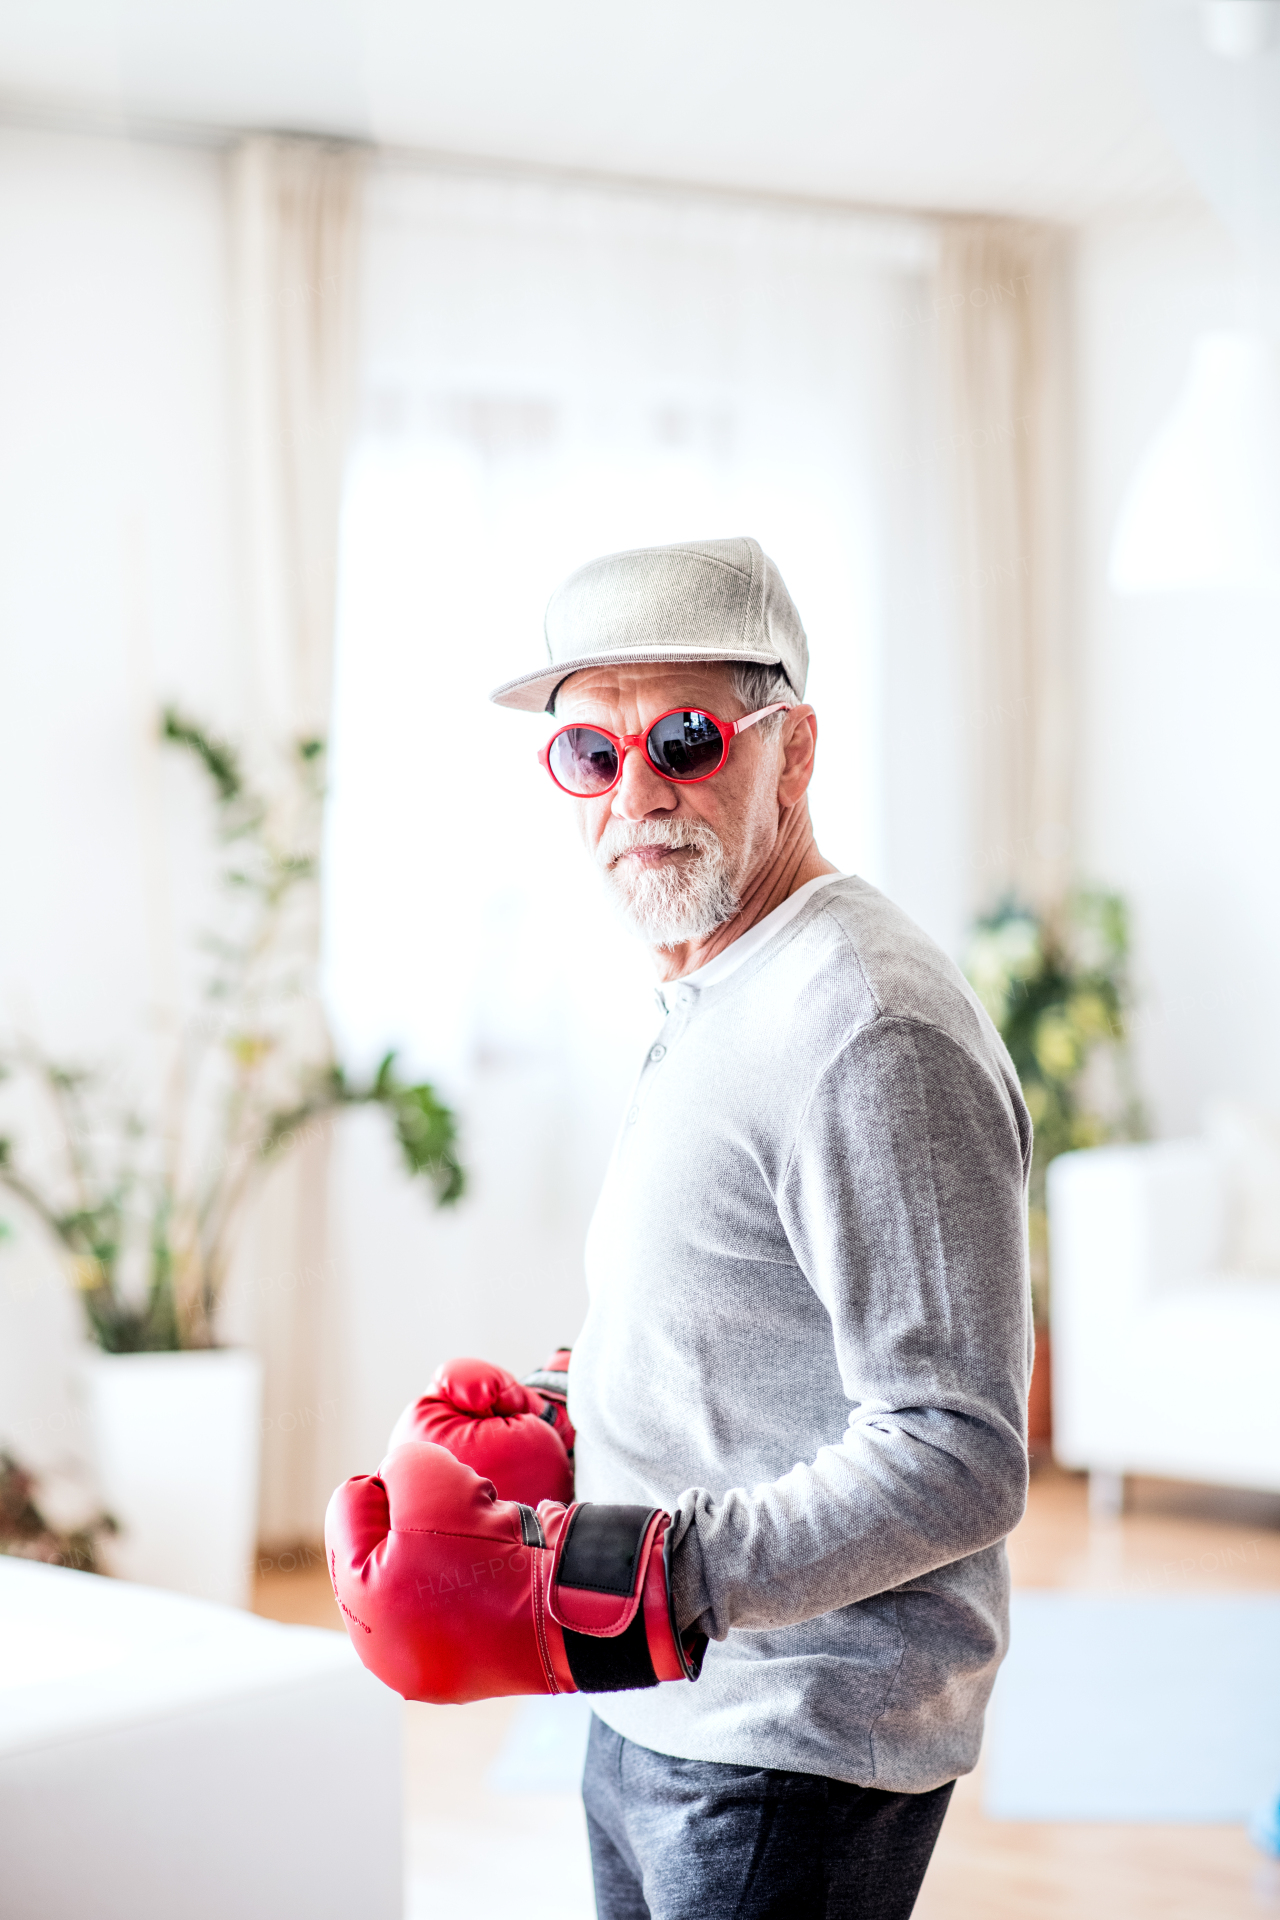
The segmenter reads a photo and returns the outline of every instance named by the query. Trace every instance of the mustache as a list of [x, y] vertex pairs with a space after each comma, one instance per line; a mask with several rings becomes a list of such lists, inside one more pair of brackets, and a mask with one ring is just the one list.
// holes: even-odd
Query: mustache
[[712, 828], [704, 822], [687, 819], [630, 822], [615, 820], [610, 822], [597, 845], [596, 860], [606, 872], [612, 869], [619, 859], [640, 847], [659, 847], [672, 851], [694, 848], [705, 856], [723, 854], [723, 844]]

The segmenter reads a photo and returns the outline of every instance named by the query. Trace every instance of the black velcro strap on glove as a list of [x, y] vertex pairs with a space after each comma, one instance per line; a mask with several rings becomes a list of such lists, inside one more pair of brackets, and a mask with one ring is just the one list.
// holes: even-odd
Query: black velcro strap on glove
[[643, 1606], [624, 1633], [613, 1638], [603, 1638], [562, 1629], [567, 1659], [576, 1686], [583, 1693], [635, 1690], [658, 1684], [648, 1649]]
[[[630, 1596], [634, 1591], [639, 1551], [656, 1510], [639, 1506], [614, 1506], [591, 1503], [575, 1509], [560, 1559], [558, 1584], [565, 1587]], [[648, 1649], [643, 1604], [623, 1634], [605, 1638], [564, 1629], [564, 1642], [571, 1673], [580, 1692], [599, 1692], [633, 1690], [658, 1684]]]
[[559, 1564], [558, 1581], [564, 1586], [627, 1596], [634, 1591], [637, 1554], [656, 1509], [630, 1505], [620, 1506], [593, 1503], [575, 1508]]

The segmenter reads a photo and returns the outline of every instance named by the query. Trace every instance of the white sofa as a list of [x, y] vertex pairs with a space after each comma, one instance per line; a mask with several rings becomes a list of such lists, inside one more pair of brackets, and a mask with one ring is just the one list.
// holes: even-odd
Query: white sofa
[[345, 1920], [399, 1920], [402, 1912], [401, 1702], [363, 1670], [342, 1633], [284, 1625], [166, 1592], [0, 1556], [0, 1912], [9, 1920]]
[[1242, 1243], [1239, 1183], [1219, 1141], [1192, 1139], [1105, 1147], [1061, 1156], [1048, 1170], [1054, 1454], [1061, 1465], [1090, 1472], [1093, 1505], [1112, 1509], [1123, 1501], [1123, 1477], [1131, 1472], [1280, 1493], [1280, 1273], [1260, 1273], [1256, 1207], [1250, 1245]]

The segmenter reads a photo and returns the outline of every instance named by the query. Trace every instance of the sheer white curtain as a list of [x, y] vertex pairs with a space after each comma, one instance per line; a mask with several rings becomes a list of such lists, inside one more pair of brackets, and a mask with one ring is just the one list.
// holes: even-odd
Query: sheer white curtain
[[575, 838], [569, 807], [534, 763], [546, 724], [489, 707], [487, 688], [541, 658], [541, 611], [559, 578], [597, 552], [682, 538], [751, 532], [778, 561], [809, 629], [821, 739], [813, 806], [820, 843], [831, 859], [894, 887], [883, 753], [897, 730], [922, 779], [938, 774], [930, 731], [941, 684], [926, 662], [936, 639], [930, 338], [905, 320], [926, 293], [934, 240], [925, 224], [382, 166], [368, 184], [361, 431], [348, 479], [342, 553], [325, 936], [327, 1004], [345, 1055], [363, 1064], [394, 1043], [414, 1068], [434, 1075], [463, 1113], [473, 1195], [454, 1219], [433, 1218], [403, 1186], [373, 1115], [345, 1122], [337, 1187], [349, 1289], [345, 1445], [366, 1466], [400, 1400], [445, 1352], [473, 1348], [522, 1367], [576, 1331], [582, 1315], [581, 1240], [626, 1090], [655, 1017], [647, 957], [609, 917]]

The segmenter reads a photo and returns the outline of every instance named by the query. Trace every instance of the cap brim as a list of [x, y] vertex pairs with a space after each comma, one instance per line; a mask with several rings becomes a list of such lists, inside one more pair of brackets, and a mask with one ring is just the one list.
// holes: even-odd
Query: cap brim
[[516, 710], [543, 712], [556, 688], [570, 675], [590, 667], [635, 664], [670, 664], [704, 662], [742, 662], [762, 666], [779, 666], [783, 664], [780, 655], [747, 650], [730, 651], [719, 647], [705, 648], [680, 646], [669, 649], [657, 648], [631, 650], [619, 649], [581, 656], [541, 668], [500, 685], [488, 695], [493, 704]]

